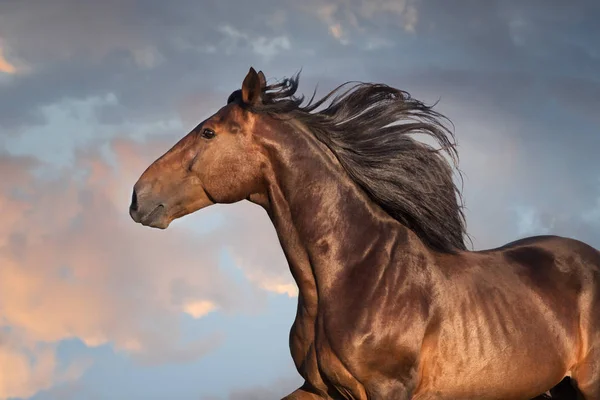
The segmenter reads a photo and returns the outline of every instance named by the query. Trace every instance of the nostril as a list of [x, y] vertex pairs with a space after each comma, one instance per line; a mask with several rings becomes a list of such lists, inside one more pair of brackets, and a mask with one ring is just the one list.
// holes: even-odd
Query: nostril
[[134, 188], [132, 195], [130, 210], [135, 211], [137, 211], [138, 207], [137, 194]]

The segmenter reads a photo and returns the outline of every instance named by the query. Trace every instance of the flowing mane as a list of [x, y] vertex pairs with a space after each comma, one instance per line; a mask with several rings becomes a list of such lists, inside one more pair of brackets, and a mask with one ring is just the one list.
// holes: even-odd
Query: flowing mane
[[[458, 164], [458, 154], [455, 147], [454, 134], [440, 122], [446, 118], [423, 103], [411, 97], [409, 93], [383, 84], [348, 82], [339, 86], [318, 101], [314, 101], [316, 90], [307, 104], [303, 106], [304, 96], [296, 96], [299, 80], [299, 73], [276, 84], [266, 86], [262, 93], [262, 103], [251, 108], [253, 112], [267, 113], [275, 117], [294, 118], [302, 123], [333, 152], [349, 176], [378, 204], [390, 215], [416, 233], [426, 245], [435, 250], [448, 253], [465, 250], [466, 225], [462, 207], [462, 195], [452, 179], [453, 170]], [[424, 134], [432, 138], [440, 145], [439, 149], [413, 139], [412, 134]], [[241, 96], [241, 91], [237, 90], [230, 95], [228, 102], [237, 101]], [[453, 164], [443, 157], [443, 153], [448, 155]], [[316, 111], [330, 99], [331, 103]]]

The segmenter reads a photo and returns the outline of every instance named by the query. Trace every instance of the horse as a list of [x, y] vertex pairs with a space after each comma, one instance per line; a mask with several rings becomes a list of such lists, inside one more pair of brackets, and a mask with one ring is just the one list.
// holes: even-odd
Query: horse
[[[461, 193], [453, 178], [459, 160], [455, 138], [446, 117], [407, 92], [384, 84], [347, 82], [315, 101], [316, 89], [308, 103], [303, 95], [296, 95], [300, 73], [268, 85], [263, 72], [250, 68], [239, 89], [232, 92], [223, 108], [199, 124], [147, 168], [134, 185], [129, 213], [134, 221], [148, 227], [166, 229], [172, 221], [216, 203], [229, 204], [246, 200], [263, 207], [274, 226], [282, 249], [299, 290], [297, 312], [289, 337], [290, 352], [303, 384], [283, 400], [320, 400], [324, 399], [385, 400], [527, 399], [556, 393], [567, 384], [580, 399], [600, 400], [600, 252], [586, 243], [571, 238], [549, 235], [523, 238], [494, 249], [469, 250]], [[415, 138], [416, 133], [434, 140], [435, 147]]]

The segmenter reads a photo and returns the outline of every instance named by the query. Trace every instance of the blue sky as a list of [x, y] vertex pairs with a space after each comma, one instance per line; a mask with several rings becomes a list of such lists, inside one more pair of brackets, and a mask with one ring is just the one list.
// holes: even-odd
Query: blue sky
[[432, 103], [454, 123], [461, 158], [468, 229], [477, 250], [501, 245], [520, 237], [544, 232], [574, 237], [600, 248], [600, 36], [600, 4], [594, 0], [471, 1], [413, 0], [307, 0], [207, 1], [63, 0], [22, 2], [8, 0], [0, 3], [0, 245], [0, 399], [168, 399], [223, 400], [280, 398], [302, 383], [289, 356], [288, 333], [296, 312], [296, 287], [265, 211], [249, 203], [212, 207], [177, 221], [165, 232], [134, 225], [127, 212], [132, 186], [145, 168], [194, 126], [224, 104], [230, 92], [238, 88], [250, 66], [264, 71], [270, 81], [302, 71], [300, 90], [309, 96], [317, 83], [321, 94], [348, 80], [382, 82], [409, 91], [414, 97]]

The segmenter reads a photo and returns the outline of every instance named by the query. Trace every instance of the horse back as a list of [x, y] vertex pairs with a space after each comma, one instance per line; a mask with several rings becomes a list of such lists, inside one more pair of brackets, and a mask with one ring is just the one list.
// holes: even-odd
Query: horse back
[[557, 236], [547, 235], [529, 237], [512, 242], [499, 248], [478, 253], [490, 255], [499, 262], [507, 262], [509, 266], [506, 273], [512, 273], [519, 279], [520, 283], [546, 301], [557, 316], [563, 314], [565, 318], [572, 317], [578, 317], [580, 338], [584, 347], [590, 334], [599, 335], [600, 327], [600, 251], [585, 243], [575, 239]]
[[[438, 271], [434, 292], [437, 299], [433, 308], [435, 325], [430, 325], [422, 352], [421, 386], [419, 390], [436, 390], [460, 397], [471, 391], [482, 392], [490, 390], [502, 398], [511, 398], [514, 394], [529, 390], [532, 397], [559, 382], [587, 351], [590, 345], [600, 340], [600, 252], [583, 242], [556, 236], [541, 236], [522, 239], [495, 249], [439, 257], [433, 268]], [[505, 378], [513, 382], [512, 387], [503, 387], [501, 383]]]
[[[530, 237], [518, 240], [496, 249], [479, 253], [494, 255], [503, 262], [507, 262], [510, 266], [509, 271], [515, 273], [526, 286], [543, 294], [552, 295], [558, 303], [568, 295], [577, 297], [579, 306], [592, 305], [599, 306], [600, 278], [600, 251], [582, 241], [564, 237], [547, 235]], [[595, 311], [600, 314], [600, 308]]]

